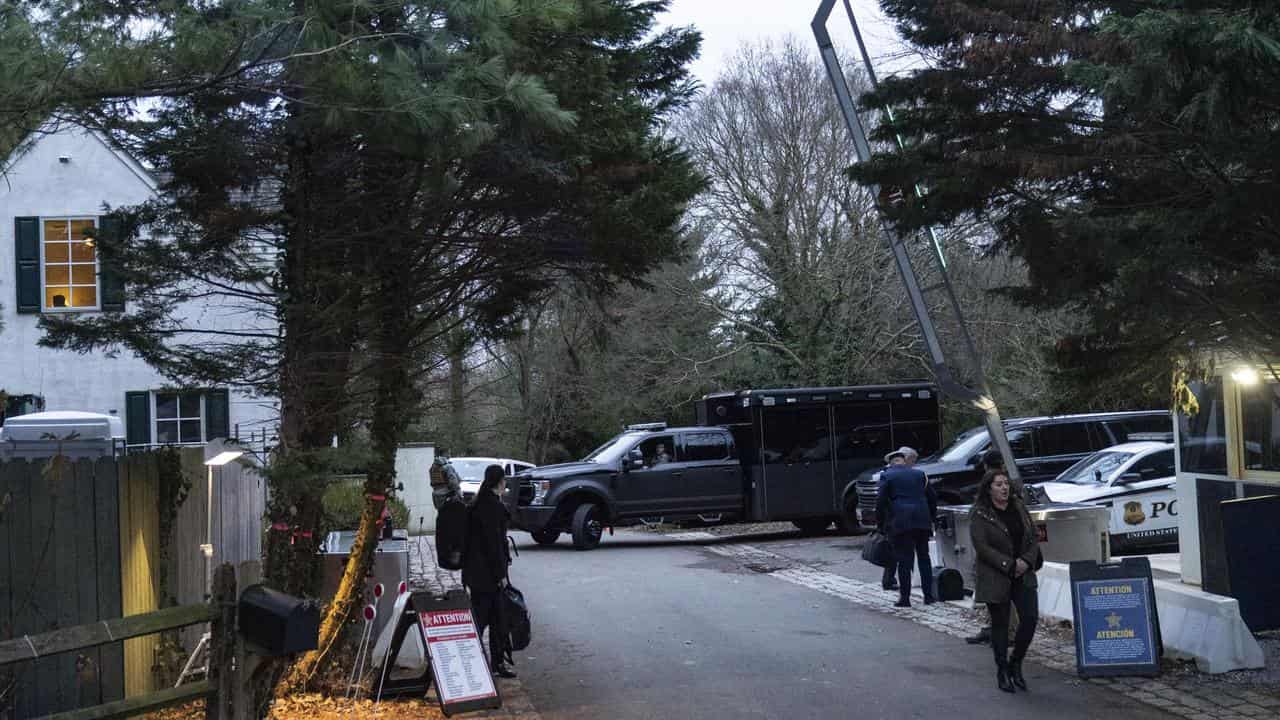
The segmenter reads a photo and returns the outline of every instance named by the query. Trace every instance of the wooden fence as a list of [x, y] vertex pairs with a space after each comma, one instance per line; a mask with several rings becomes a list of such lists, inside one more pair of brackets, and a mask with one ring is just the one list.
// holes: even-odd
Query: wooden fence
[[[121, 527], [133, 529], [133, 541], [124, 544], [124, 551], [132, 551], [134, 566], [126, 564], [124, 613], [146, 612], [164, 607], [205, 601], [205, 558], [199, 548], [205, 542], [208, 475], [200, 449], [190, 448], [182, 451], [182, 470], [192, 489], [178, 510], [164, 568], [167, 597], [159, 597], [160, 530], [155, 511], [158, 487], [154, 464], [136, 460], [153, 454], [130, 455], [120, 465], [126, 477], [122, 487], [132, 491], [128, 498], [120, 496]], [[214, 546], [214, 567], [229, 561], [233, 565], [262, 558], [262, 519], [266, 513], [264, 479], [251, 467], [236, 462], [212, 469], [214, 511], [212, 539]], [[157, 637], [138, 640], [136, 655], [130, 656], [127, 689], [130, 694], [155, 690], [150, 669]], [[194, 651], [204, 629], [193, 626], [179, 633], [187, 652]]]
[[[200, 447], [181, 449], [181, 470], [191, 485], [189, 495], [178, 511], [165, 553], [161, 554], [158, 453], [132, 454], [123, 458], [65, 462], [60, 473], [47, 472], [47, 460], [0, 463], [0, 641], [113, 618], [152, 612], [162, 608], [204, 602], [206, 593], [205, 561], [198, 548], [205, 540], [208, 477]], [[160, 636], [154, 634], [46, 657], [0, 672], [0, 720], [68, 710], [152, 692], [160, 686], [154, 669]], [[260, 558], [264, 498], [261, 478], [250, 469], [235, 463], [213, 470], [213, 565]], [[181, 643], [189, 653], [204, 629], [193, 626], [182, 631]], [[161, 597], [161, 570], [165, 575], [165, 597]]]
[[96, 720], [127, 717], [151, 710], [200, 698], [206, 698], [206, 720], [222, 720], [226, 718], [234, 682], [231, 659], [234, 650], [236, 584], [234, 571], [229, 564], [219, 567], [213, 587], [211, 602], [169, 608], [149, 613], [72, 626], [39, 634], [0, 642], [0, 668], [24, 663], [35, 664], [45, 657], [88, 652], [165, 631], [211, 622], [210, 673], [206, 680], [125, 699], [106, 701], [46, 716], [42, 720]]
[[[60, 473], [46, 472], [47, 463], [21, 460], [0, 465], [0, 547], [0, 639], [9, 639], [122, 615], [120, 586], [121, 568], [121, 526], [118, 512], [120, 487], [114, 462], [67, 462]], [[123, 697], [124, 687], [122, 649], [119, 643], [80, 652], [43, 657], [11, 672], [0, 674], [0, 690], [7, 700], [0, 704], [0, 717], [8, 707], [14, 717], [29, 717], [42, 710], [66, 709]]]

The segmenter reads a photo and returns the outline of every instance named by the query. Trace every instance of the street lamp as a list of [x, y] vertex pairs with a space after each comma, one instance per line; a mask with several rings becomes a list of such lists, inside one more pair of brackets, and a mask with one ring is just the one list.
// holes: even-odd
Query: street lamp
[[206, 447], [204, 464], [207, 469], [206, 541], [200, 548], [204, 558], [206, 581], [206, 597], [212, 597], [212, 568], [213, 546], [212, 541], [213, 471], [214, 467], [222, 467], [244, 455], [244, 451], [226, 446], [222, 440], [213, 440]]

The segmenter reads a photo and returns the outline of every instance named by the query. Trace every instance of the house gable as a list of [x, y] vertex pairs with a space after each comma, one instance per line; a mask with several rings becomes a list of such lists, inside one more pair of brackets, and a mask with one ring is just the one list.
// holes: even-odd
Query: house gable
[[101, 214], [104, 204], [113, 207], [138, 204], [155, 196], [157, 181], [141, 164], [115, 147], [98, 132], [68, 125], [46, 126], [22, 144], [6, 162], [4, 174], [0, 176], [0, 212], [5, 217], [89, 215]]

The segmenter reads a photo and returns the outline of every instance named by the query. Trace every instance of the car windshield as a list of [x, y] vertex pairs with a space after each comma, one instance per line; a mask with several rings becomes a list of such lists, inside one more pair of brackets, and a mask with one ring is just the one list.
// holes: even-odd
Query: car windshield
[[460, 481], [465, 482], [480, 482], [483, 480], [485, 468], [489, 465], [496, 464], [490, 461], [453, 459], [450, 464], [458, 474]]
[[619, 459], [634, 443], [639, 438], [645, 433], [626, 432], [616, 436], [593, 451], [583, 459], [584, 462], [609, 463]]
[[1056, 478], [1056, 482], [1084, 485], [1092, 485], [1107, 484], [1113, 475], [1135, 455], [1131, 452], [1107, 451], [1096, 453], [1081, 460], [1070, 467]]
[[958, 435], [952, 445], [934, 457], [925, 460], [951, 463], [965, 463], [971, 457], [983, 449], [987, 444], [988, 435], [984, 427], [974, 427]]

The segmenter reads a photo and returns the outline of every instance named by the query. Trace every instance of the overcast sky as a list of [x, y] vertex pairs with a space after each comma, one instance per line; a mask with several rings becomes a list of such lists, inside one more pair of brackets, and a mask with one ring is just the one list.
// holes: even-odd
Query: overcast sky
[[[702, 57], [693, 65], [694, 72], [705, 87], [710, 87], [728, 58], [744, 42], [793, 35], [817, 51], [810, 25], [819, 4], [818, 0], [672, 0], [671, 10], [661, 19], [665, 25], [693, 25], [703, 33]], [[852, 6], [879, 73], [886, 72], [901, 49], [896, 33], [880, 11], [876, 0], [852, 0]], [[860, 64], [842, 1], [837, 3], [827, 27], [838, 47], [847, 48], [840, 56], [847, 71]]]

